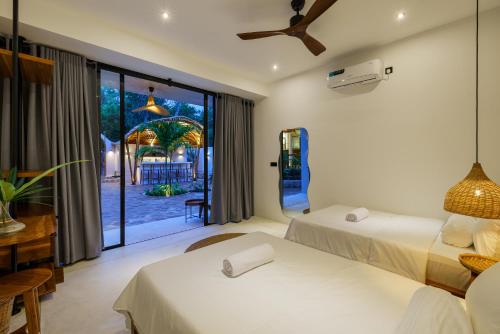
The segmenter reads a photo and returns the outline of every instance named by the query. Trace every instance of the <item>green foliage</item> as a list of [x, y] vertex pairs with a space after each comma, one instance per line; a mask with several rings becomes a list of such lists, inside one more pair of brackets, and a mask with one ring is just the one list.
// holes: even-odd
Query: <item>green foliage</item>
[[183, 146], [188, 146], [189, 144], [185, 138], [186, 134], [193, 130], [193, 127], [188, 125], [182, 125], [178, 123], [170, 122], [153, 122], [143, 126], [139, 129], [143, 130], [147, 128], [154, 132], [158, 141], [158, 145], [162, 151], [163, 150], [167, 157], [171, 158], [174, 152], [179, 148]]
[[101, 89], [101, 131], [106, 137], [112, 141], [118, 141], [120, 138], [120, 105], [119, 90], [102, 86]]
[[139, 150], [135, 153], [135, 157], [140, 160], [142, 160], [144, 156], [148, 155], [152, 156], [161, 155], [165, 155], [165, 153], [162, 149], [155, 146], [143, 146], [139, 148]]
[[195, 181], [194, 181], [191, 186], [191, 191], [194, 192], [204, 192], [204, 180], [200, 179]]
[[292, 169], [293, 168], [300, 168], [301, 166], [301, 159], [300, 154], [296, 154], [291, 157], [291, 161], [290, 161]]
[[168, 197], [187, 193], [189, 191], [188, 190], [182, 187], [177, 183], [173, 183], [173, 184], [154, 185], [152, 189], [145, 190], [145, 194], [148, 196], [155, 196]]
[[300, 180], [301, 178], [301, 169], [299, 168], [285, 168], [284, 167], [282, 176], [284, 180]]

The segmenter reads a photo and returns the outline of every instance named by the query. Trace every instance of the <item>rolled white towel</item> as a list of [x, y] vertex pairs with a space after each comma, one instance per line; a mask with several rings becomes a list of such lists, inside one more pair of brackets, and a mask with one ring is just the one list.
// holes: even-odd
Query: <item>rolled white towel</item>
[[232, 255], [223, 260], [223, 272], [229, 277], [236, 277], [242, 274], [255, 268], [270, 262], [273, 261], [275, 255], [274, 250], [271, 245], [267, 244], [263, 244], [258, 246], [253, 247]]
[[368, 217], [369, 216], [369, 212], [368, 209], [364, 208], [358, 208], [349, 212], [346, 216], [346, 221], [351, 222], [358, 222]]

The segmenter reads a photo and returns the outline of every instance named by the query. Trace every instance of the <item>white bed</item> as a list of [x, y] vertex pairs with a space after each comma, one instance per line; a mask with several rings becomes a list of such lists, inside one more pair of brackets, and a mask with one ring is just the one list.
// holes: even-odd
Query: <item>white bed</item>
[[463, 266], [458, 260], [459, 253], [476, 253], [474, 247], [462, 248], [456, 247], [443, 243], [440, 234], [437, 238], [430, 250], [428, 258], [427, 271], [427, 282], [432, 284], [440, 286], [442, 285], [463, 291], [467, 289], [471, 276], [470, 271]]
[[[131, 317], [140, 334], [153, 334], [158, 333], [181, 334], [210, 333], [225, 334], [270, 333], [277, 334], [310, 333], [313, 328], [315, 333], [385, 334], [392, 333], [400, 321], [413, 294], [423, 284], [377, 268], [336, 256], [305, 246], [258, 232], [243, 236], [143, 267], [130, 282], [114, 305], [114, 309]], [[223, 259], [230, 254], [267, 242], [275, 249], [276, 256], [274, 261], [248, 272], [237, 278], [228, 278], [221, 271]]]
[[297, 217], [292, 220], [285, 237], [286, 239], [331, 253], [362, 262], [396, 273], [423, 283], [426, 283], [427, 265], [430, 252], [439, 234], [444, 222], [436, 219], [406, 216], [374, 211], [370, 211], [369, 217], [357, 223], [345, 221], [346, 214], [355, 208], [341, 205], [335, 205], [330, 207]]

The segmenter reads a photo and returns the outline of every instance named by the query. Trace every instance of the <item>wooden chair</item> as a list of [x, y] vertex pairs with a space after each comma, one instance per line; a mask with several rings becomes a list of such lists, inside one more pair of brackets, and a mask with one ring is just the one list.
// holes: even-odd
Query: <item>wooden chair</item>
[[22, 295], [26, 313], [27, 324], [14, 332], [16, 334], [26, 333], [31, 334], [41, 334], [40, 323], [40, 306], [39, 301], [38, 288], [48, 281], [52, 276], [52, 272], [47, 269], [30, 269], [0, 277], [0, 334], [9, 334], [11, 310], [14, 299], [17, 295]]

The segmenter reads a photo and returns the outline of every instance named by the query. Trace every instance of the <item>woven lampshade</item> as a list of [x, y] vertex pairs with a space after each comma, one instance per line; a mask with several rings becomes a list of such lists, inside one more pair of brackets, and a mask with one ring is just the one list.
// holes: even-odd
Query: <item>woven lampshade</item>
[[447, 193], [445, 198], [444, 209], [449, 212], [486, 219], [500, 219], [500, 187], [486, 176], [480, 163], [474, 163], [472, 168], [466, 178], [461, 181], [450, 189]]
[[168, 116], [169, 114], [168, 110], [167, 110], [163, 107], [161, 105], [157, 105], [155, 102], [154, 96], [153, 95], [154, 89], [153, 87], [149, 87], [150, 94], [147, 101], [146, 105], [132, 110], [132, 112], [148, 111], [156, 114], [164, 116]]

